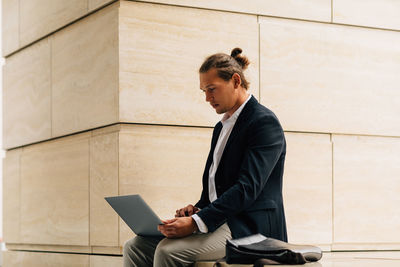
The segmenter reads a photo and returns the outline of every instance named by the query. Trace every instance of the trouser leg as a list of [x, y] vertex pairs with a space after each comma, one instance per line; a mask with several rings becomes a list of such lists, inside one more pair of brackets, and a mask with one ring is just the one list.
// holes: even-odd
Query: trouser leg
[[159, 243], [162, 238], [146, 238], [139, 236], [137, 236], [127, 241], [124, 245], [123, 252], [123, 267], [144, 267], [149, 266], [149, 267], [153, 266], [153, 259], [157, 244]]
[[189, 266], [196, 261], [216, 260], [225, 256], [225, 248], [226, 240], [231, 238], [231, 234], [228, 226], [225, 224], [212, 233], [202, 234], [195, 234], [179, 239], [168, 239], [166, 238], [160, 241], [157, 246], [154, 255], [154, 267], [168, 267]]

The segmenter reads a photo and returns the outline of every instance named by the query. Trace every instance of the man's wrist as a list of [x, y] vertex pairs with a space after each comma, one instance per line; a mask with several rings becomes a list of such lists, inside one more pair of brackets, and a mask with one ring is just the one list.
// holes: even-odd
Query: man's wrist
[[191, 232], [195, 233], [199, 232], [199, 230], [196, 222], [192, 216], [191, 217], [191, 222], [193, 231]]
[[194, 214], [191, 216], [194, 221], [195, 221], [198, 231], [199, 232], [204, 233], [208, 233], [208, 229], [204, 222], [202, 220], [197, 214]]

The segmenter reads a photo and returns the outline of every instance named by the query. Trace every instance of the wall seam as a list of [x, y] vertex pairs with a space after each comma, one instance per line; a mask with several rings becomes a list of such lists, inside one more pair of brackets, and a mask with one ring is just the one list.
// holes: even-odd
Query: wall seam
[[88, 141], [88, 183], [88, 245], [92, 253], [91, 241], [90, 228], [91, 230], [91, 214], [90, 210], [91, 204], [91, 154], [92, 136], [89, 136]]
[[258, 29], [258, 89], [259, 101], [261, 104], [261, 34], [260, 29], [261, 27], [259, 19], [259, 17], [261, 16], [257, 15]]
[[116, 61], [117, 59], [116, 69], [117, 73], [116, 74], [117, 79], [116, 92], [116, 100], [115, 100], [117, 108], [116, 113], [117, 122], [120, 122], [121, 115], [120, 106], [121, 106], [120, 99], [120, 82], [121, 78], [120, 69], [120, 62], [121, 48], [120, 39], [121, 41], [120, 34], [121, 20], [120, 11], [121, 7], [121, 3], [119, 3], [119, 5], [117, 9], [117, 24], [116, 28], [117, 35], [116, 33], [117, 42], [116, 47], [117, 53], [116, 51], [117, 57]]
[[51, 36], [47, 39], [49, 40], [50, 52], [50, 138], [53, 138], [53, 97], [53, 56], [53, 36]]
[[[170, 127], [196, 128], [207, 129], [213, 129], [213, 126], [188, 125], [167, 124], [157, 123], [149, 123], [127, 122], [117, 122], [109, 124], [90, 129], [82, 130], [80, 131], [53, 137], [52, 138], [30, 143], [23, 144], [18, 146], [14, 147], [5, 148], [6, 151], [12, 150], [50, 141], [54, 140], [87, 132], [99, 129], [113, 126], [118, 124], [125, 125], [153, 126]], [[288, 130], [284, 130], [285, 133], [293, 133], [316, 134], [332, 134], [336, 135], [357, 136], [373, 137], [392, 138], [400, 138], [400, 136], [389, 135], [369, 134], [344, 133], [340, 132], [336, 132], [332, 133], [328, 132], [308, 131]]]
[[334, 209], [334, 200], [335, 198], [334, 191], [335, 193], [334, 188], [335, 184], [334, 183], [334, 140], [332, 132], [330, 135], [331, 143], [331, 168], [332, 168], [331, 172], [332, 178], [331, 177], [332, 194], [331, 198], [332, 204], [331, 202], [332, 213], [332, 217], [331, 221], [332, 225], [332, 239], [331, 250], [334, 243], [334, 230], [335, 232], [334, 217], [335, 214]]
[[[22, 204], [22, 174], [21, 176], [22, 170], [21, 172], [22, 166], [22, 156], [24, 148], [23, 150], [22, 148], [18, 154], [19, 168], [18, 168], [19, 186], [19, 216], [18, 235], [18, 239], [22, 244], [21, 231], [21, 222]], [[4, 232], [3, 235], [4, 237]]]
[[[20, 39], [21, 33], [21, 11], [20, 13], [21, 7], [20, 9], [21, 4], [21, 0], [18, 0], [18, 20], [17, 18], [18, 24], [18, 48], [20, 47], [21, 43]], [[8, 57], [8, 55], [3, 56], [6, 57]], [[19, 50], [21, 49], [17, 49], [17, 51]], [[1, 26], [4, 27], [4, 25]], [[2, 49], [4, 50], [3, 47]], [[3, 0], [2, 2], [4, 2]]]
[[[120, 124], [120, 129], [117, 133], [117, 194], [119, 197], [120, 193], [120, 154], [120, 136], [122, 128]], [[117, 231], [118, 236], [117, 241], [118, 239], [118, 243], [117, 246], [120, 246], [120, 218], [121, 217], [117, 216], [117, 225], [118, 233]]]

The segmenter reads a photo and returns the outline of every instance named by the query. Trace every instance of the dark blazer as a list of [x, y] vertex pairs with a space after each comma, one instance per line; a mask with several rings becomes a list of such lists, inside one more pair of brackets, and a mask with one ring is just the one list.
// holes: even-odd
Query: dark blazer
[[287, 234], [282, 195], [282, 182], [286, 149], [286, 143], [283, 130], [277, 118], [274, 113], [262, 105], [252, 96], [244, 107], [237, 120], [227, 142], [215, 176], [216, 189], [218, 198], [210, 204], [208, 189], [209, 169], [212, 162], [214, 150], [223, 124], [219, 122], [214, 128], [211, 145], [203, 176], [203, 187], [201, 198], [195, 206], [201, 209], [197, 214], [208, 227], [209, 233], [214, 231], [226, 221], [234, 239], [258, 233], [281, 240], [287, 241]]

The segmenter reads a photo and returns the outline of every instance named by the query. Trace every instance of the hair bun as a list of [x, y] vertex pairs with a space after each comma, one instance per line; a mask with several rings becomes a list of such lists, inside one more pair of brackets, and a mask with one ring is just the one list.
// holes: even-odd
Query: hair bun
[[239, 55], [242, 53], [242, 49], [237, 47], [231, 51], [231, 57], [233, 57], [238, 63], [242, 68], [243, 70], [247, 68], [247, 67], [250, 63], [250, 62], [246, 56]]
[[238, 48], [234, 48], [231, 52], [231, 56], [234, 58], [238, 57], [236, 56], [242, 53], [242, 49], [237, 47]]

